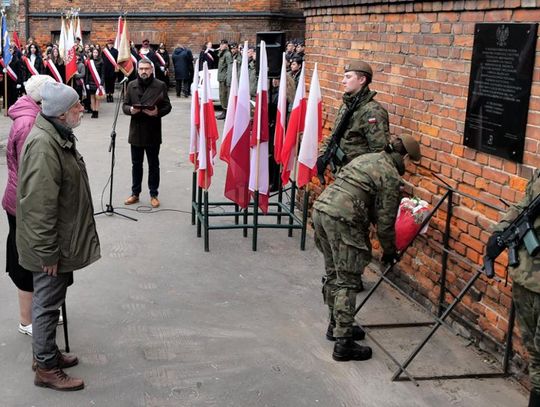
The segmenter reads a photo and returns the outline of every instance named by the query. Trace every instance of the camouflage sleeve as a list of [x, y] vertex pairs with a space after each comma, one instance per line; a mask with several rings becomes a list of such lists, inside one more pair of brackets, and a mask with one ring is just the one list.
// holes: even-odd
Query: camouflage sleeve
[[383, 182], [382, 187], [376, 198], [377, 235], [384, 253], [395, 253], [396, 249], [395, 242], [395, 222], [399, 206], [400, 198], [399, 179], [396, 180], [387, 178]]
[[364, 130], [364, 135], [367, 141], [370, 152], [377, 152], [382, 151], [384, 147], [389, 141], [389, 119], [387, 111], [381, 106], [374, 103], [370, 103], [363, 110], [361, 116], [360, 121]]
[[540, 173], [535, 173], [534, 177], [527, 184], [525, 196], [522, 201], [519, 202], [512, 206], [500, 222], [500, 223], [493, 228], [494, 231], [503, 231], [532, 201], [535, 197], [535, 190], [540, 189]]
[[337, 113], [333, 128], [331, 134], [323, 139], [320, 144], [319, 147], [318, 154], [319, 156], [323, 155], [326, 150], [329, 143], [336, 127], [340, 119], [344, 112], [345, 106], [346, 105], [342, 104]]

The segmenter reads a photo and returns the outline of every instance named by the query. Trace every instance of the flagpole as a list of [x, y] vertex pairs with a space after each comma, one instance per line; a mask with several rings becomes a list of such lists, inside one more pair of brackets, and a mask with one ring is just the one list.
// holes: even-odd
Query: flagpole
[[255, 172], [256, 170], [255, 179], [254, 212], [254, 221], [252, 249], [253, 251], [257, 251], [258, 224], [259, 195], [259, 175], [260, 145], [261, 123], [262, 96], [263, 93], [261, 85], [261, 90], [258, 96], [259, 97], [257, 107], [257, 142], [256, 151]]
[[195, 208], [197, 204], [197, 200], [196, 199], [197, 195], [196, 190], [197, 192], [197, 168], [196, 164], [197, 160], [196, 153], [194, 153], [193, 167], [192, 184], [192, 225], [195, 225], [196, 217], [196, 210]]
[[6, 67], [4, 70], [4, 108], [5, 108], [4, 112], [4, 116], [7, 116], [8, 114], [8, 110], [7, 91], [7, 82], [8, 78], [7, 69]]
[[[209, 231], [208, 212], [209, 208], [208, 201], [208, 156], [207, 158], [207, 167], [205, 171], [205, 177], [204, 200], [204, 251], [209, 253]], [[206, 150], [204, 153], [207, 154]], [[206, 138], [206, 133], [205, 136]]]
[[[293, 218], [295, 208], [296, 190], [297, 179], [298, 161], [298, 157], [299, 135], [298, 127], [296, 133], [295, 156], [295, 161], [293, 171], [293, 175], [291, 185], [291, 200], [290, 204], [289, 225], [291, 225], [294, 223]], [[293, 229], [289, 227], [288, 237], [293, 237]], [[298, 126], [300, 126], [299, 121]]]

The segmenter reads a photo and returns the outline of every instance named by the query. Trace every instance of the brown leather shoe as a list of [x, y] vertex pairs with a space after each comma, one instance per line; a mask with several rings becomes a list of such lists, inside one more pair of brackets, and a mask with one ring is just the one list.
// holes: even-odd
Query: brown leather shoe
[[139, 202], [139, 197], [136, 195], [132, 195], [126, 199], [124, 203], [125, 205], [129, 205], [134, 204]]
[[35, 374], [34, 383], [36, 386], [49, 388], [60, 391], [74, 391], [84, 389], [84, 382], [82, 379], [70, 377], [61, 368], [45, 369], [38, 367]]
[[158, 208], [160, 206], [160, 202], [157, 197], [151, 197], [150, 203], [151, 203], [152, 208]]
[[[77, 365], [79, 361], [78, 360], [77, 356], [73, 355], [64, 354], [60, 352], [58, 352], [57, 357], [58, 363], [58, 367], [61, 369], [69, 368]], [[36, 361], [34, 357], [33, 359], [32, 366], [32, 371], [36, 371], [38, 366]]]

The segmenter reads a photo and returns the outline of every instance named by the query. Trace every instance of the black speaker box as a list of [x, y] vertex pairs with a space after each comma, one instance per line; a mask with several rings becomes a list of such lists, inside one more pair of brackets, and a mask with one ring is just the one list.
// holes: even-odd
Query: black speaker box
[[260, 49], [260, 42], [265, 40], [267, 53], [268, 67], [268, 78], [279, 78], [281, 71], [282, 59], [282, 55], [285, 50], [285, 32], [261, 32], [256, 34], [256, 41], [257, 45], [256, 50], [256, 55], [257, 61], [256, 68], [257, 76], [259, 73]]

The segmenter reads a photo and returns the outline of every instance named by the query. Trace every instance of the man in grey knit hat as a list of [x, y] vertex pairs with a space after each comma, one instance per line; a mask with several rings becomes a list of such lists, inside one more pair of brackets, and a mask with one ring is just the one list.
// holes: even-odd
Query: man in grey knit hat
[[56, 343], [56, 327], [59, 317], [59, 308], [65, 302], [67, 287], [73, 283], [73, 271], [87, 266], [100, 258], [100, 246], [93, 216], [93, 208], [88, 178], [84, 162], [75, 145], [73, 129], [81, 123], [83, 107], [74, 88], [54, 82], [44, 84], [41, 90], [42, 104], [42, 113], [37, 116], [34, 126], [24, 145], [19, 167], [19, 181], [17, 189], [17, 229], [16, 238], [20, 265], [33, 273], [34, 293], [32, 307], [33, 347], [33, 362], [32, 367], [35, 372], [34, 385], [64, 391], [80, 390], [85, 387], [83, 380], [68, 376], [63, 370], [78, 364], [77, 356], [61, 354]]

